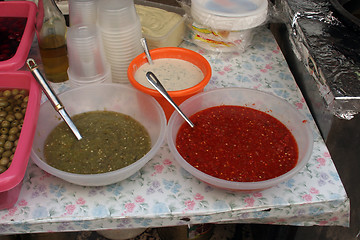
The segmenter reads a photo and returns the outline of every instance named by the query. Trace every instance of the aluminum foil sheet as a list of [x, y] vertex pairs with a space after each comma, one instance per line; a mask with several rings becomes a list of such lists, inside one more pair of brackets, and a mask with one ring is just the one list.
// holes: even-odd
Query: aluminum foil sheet
[[279, 0], [275, 3], [276, 13], [273, 17], [273, 21], [282, 21], [288, 26], [290, 42], [297, 57], [303, 62], [309, 73], [313, 76], [314, 80], [318, 87], [320, 94], [323, 98], [329, 111], [336, 116], [342, 119], [351, 119], [360, 112], [360, 27], [351, 25], [338, 13], [329, 0]]

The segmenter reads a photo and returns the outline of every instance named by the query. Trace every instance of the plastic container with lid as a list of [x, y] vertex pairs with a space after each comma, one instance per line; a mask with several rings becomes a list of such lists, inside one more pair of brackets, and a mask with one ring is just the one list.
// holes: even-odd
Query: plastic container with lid
[[190, 28], [189, 35], [190, 39], [197, 45], [207, 50], [218, 52], [231, 52], [235, 51], [240, 52], [244, 51], [249, 45], [254, 34], [253, 29], [249, 29], [237, 31], [230, 31], [209, 29], [209, 28], [193, 22]]
[[143, 37], [146, 38], [149, 49], [159, 48], [164, 47], [176, 47], [180, 45], [183, 40], [185, 33], [185, 20], [186, 18], [182, 9], [177, 7], [164, 4], [146, 1], [135, 1], [136, 10], [141, 22], [142, 28]]
[[35, 30], [36, 4], [28, 1], [6, 1], [0, 3], [0, 17], [27, 17], [27, 22], [24, 31], [15, 55], [11, 58], [4, 61], [0, 61], [0, 89], [26, 89], [29, 93], [29, 97], [23, 124], [21, 132], [18, 140], [18, 144], [10, 167], [4, 172], [0, 174], [0, 210], [11, 208], [17, 201], [21, 190], [22, 182], [27, 166], [29, 158], [36, 127], [40, 106], [41, 90], [39, 85], [30, 72], [22, 71], [16, 71], [24, 65], [33, 41]]
[[213, 0], [191, 0], [191, 14], [195, 21], [200, 24], [207, 26], [213, 29], [218, 29], [232, 31], [236, 31], [254, 28], [262, 24], [267, 18], [268, 4], [267, 0], [240, 0], [236, 1], [226, 0], [217, 1]]
[[243, 52], [251, 42], [254, 33], [253, 29], [266, 22], [268, 10], [268, 4], [267, 0], [239, 0], [235, 1], [231, 0], [191, 0], [191, 11], [192, 22], [189, 27], [190, 29], [188, 36], [193, 43], [207, 50], [218, 52]]

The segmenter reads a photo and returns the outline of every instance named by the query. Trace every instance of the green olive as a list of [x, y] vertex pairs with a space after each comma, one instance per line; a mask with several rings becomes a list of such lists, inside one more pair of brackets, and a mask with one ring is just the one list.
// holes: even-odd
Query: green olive
[[12, 110], [12, 106], [11, 105], [4, 108], [4, 110], [8, 112], [11, 112]]
[[16, 101], [15, 99], [10, 97], [7, 101], [8, 101], [10, 106], [11, 105]]
[[21, 94], [16, 94], [18, 95], [14, 96], [14, 99], [17, 100], [21, 100], [22, 101], [23, 100], [25, 96]]
[[20, 120], [23, 119], [23, 114], [19, 112], [15, 112], [15, 114], [14, 114], [16, 119]]
[[19, 125], [17, 124], [20, 124], [19, 120], [15, 119], [15, 120], [11, 122], [11, 127], [15, 127]]
[[0, 102], [0, 107], [4, 107], [5, 108], [9, 106], [9, 101], [5, 100], [6, 101], [3, 100], [1, 101]]
[[20, 89], [12, 89], [11, 94], [12, 92], [13, 97], [14, 96], [18, 95], [20, 91], [18, 90]]
[[9, 157], [14, 153], [10, 150], [7, 150], [2, 153], [2, 157]]
[[0, 147], [3, 147], [6, 141], [5, 139], [0, 139]]
[[11, 94], [11, 90], [6, 90], [3, 92], [3, 96], [8, 97], [9, 97], [13, 94]]
[[9, 130], [9, 129], [5, 127], [1, 127], [3, 128], [0, 128], [0, 133], [3, 134], [7, 134]]
[[21, 108], [26, 109], [27, 105], [27, 102], [22, 102], [20, 106]]
[[0, 174], [6, 171], [7, 169], [8, 168], [4, 166], [0, 166]]
[[10, 122], [6, 120], [5, 120], [1, 122], [1, 127], [3, 128], [7, 128], [11, 126]]
[[0, 160], [0, 165], [3, 166], [7, 166], [10, 160], [8, 160], [10, 159], [6, 157], [2, 157]]
[[15, 120], [15, 116], [13, 114], [9, 114], [4, 118], [9, 122], [11, 122]]
[[16, 135], [19, 131], [18, 127], [15, 126], [15, 127], [10, 128], [9, 132], [9, 136], [12, 135]]
[[28, 103], [29, 97], [30, 96], [25, 96], [23, 100], [24, 103]]
[[[18, 136], [17, 138], [16, 134], [10, 134], [9, 132], [8, 141], [10, 141], [15, 142], [13, 141], [17, 140]], [[11, 132], [11, 129], [10, 130]]]
[[7, 112], [5, 111], [0, 111], [0, 117], [6, 117], [7, 116]]
[[7, 101], [9, 99], [7, 97], [1, 96], [0, 97], [0, 101]]
[[[16, 149], [16, 147], [14, 147], [10, 150], [14, 153], [15, 153]], [[10, 157], [11, 157], [11, 156], [10, 155]]]
[[20, 106], [23, 101], [22, 99], [17, 99], [13, 104], [17, 106]]
[[5, 145], [3, 146], [5, 150], [11, 150], [13, 148], [14, 144], [12, 141], [7, 141], [3, 144]]
[[13, 109], [14, 113], [21, 112], [22, 108], [19, 106], [15, 106]]

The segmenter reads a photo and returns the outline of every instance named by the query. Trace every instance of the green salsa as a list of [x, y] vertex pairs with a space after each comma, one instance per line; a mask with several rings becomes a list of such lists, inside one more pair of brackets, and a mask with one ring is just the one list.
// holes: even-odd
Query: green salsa
[[108, 172], [123, 168], [133, 163], [145, 155], [151, 149], [151, 140], [149, 135], [144, 126], [130, 116], [121, 113], [109, 111], [90, 111], [73, 116], [72, 119], [83, 137], [79, 142], [64, 121], [54, 128], [45, 141], [44, 154], [46, 162], [53, 167], [67, 172], [83, 174], [95, 174]]

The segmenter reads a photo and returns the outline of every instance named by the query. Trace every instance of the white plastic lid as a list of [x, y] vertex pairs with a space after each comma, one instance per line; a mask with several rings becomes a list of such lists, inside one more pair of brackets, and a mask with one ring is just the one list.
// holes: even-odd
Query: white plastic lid
[[267, 16], [268, 4], [267, 0], [192, 0], [191, 7], [191, 13], [193, 18], [199, 23], [204, 25], [215, 29], [219, 29], [235, 31], [253, 28], [260, 25], [266, 20]]
[[259, 13], [264, 11], [267, 7], [267, 0], [192, 0], [192, 7], [196, 8], [200, 11], [219, 16], [228, 17], [241, 17], [253, 15], [257, 15]]

